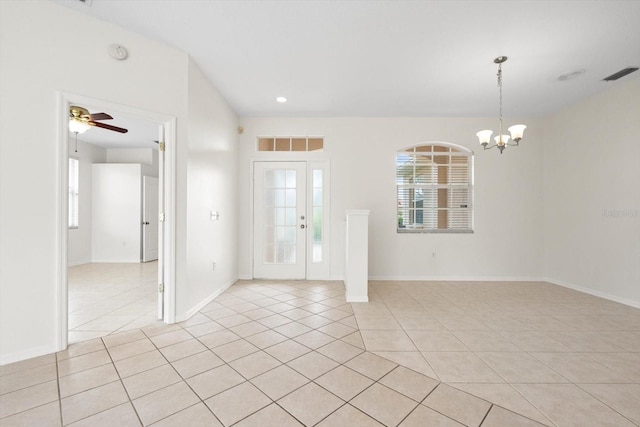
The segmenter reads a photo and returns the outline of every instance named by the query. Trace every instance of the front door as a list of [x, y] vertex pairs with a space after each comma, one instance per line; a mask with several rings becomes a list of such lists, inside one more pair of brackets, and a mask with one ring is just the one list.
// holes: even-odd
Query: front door
[[305, 279], [306, 275], [307, 221], [306, 162], [254, 162], [254, 255], [253, 278], [286, 279]]

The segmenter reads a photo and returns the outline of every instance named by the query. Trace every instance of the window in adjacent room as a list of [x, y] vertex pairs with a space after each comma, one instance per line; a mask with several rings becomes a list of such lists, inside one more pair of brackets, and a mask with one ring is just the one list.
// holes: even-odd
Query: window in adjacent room
[[78, 228], [79, 224], [79, 160], [75, 158], [69, 158], [69, 175], [68, 182], [69, 186], [68, 201], [68, 228]]
[[431, 143], [418, 145], [397, 151], [396, 158], [397, 208], [397, 233], [413, 232], [423, 233], [428, 232], [473, 232], [473, 152], [463, 147], [445, 143]]

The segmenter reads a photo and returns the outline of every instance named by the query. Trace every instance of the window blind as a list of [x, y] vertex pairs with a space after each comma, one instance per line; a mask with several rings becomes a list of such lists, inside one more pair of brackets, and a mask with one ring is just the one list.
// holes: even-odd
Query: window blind
[[460, 147], [439, 143], [415, 146], [397, 152], [396, 161], [398, 232], [473, 232], [473, 153]]

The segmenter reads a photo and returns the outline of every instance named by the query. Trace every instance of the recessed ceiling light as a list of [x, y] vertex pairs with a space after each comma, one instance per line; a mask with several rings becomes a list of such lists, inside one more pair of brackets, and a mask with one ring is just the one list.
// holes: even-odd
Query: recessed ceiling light
[[585, 73], [586, 69], [580, 69], [575, 71], [574, 71], [561, 75], [556, 79], [560, 81], [565, 81], [569, 80], [574, 79]]
[[287, 102], [287, 98], [281, 96], [276, 98], [276, 101], [280, 103], [284, 103]]

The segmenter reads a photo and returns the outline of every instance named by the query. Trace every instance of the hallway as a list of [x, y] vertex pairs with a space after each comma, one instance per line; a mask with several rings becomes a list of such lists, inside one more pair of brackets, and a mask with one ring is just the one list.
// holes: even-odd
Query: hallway
[[94, 263], [78, 265], [68, 269], [69, 315], [69, 343], [74, 343], [146, 326], [157, 322], [157, 287], [158, 263], [155, 261], [147, 263]]

